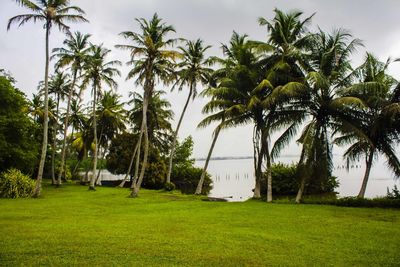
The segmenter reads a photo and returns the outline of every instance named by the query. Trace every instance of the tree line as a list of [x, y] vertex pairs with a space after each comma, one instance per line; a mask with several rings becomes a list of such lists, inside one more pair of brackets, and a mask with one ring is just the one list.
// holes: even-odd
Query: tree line
[[[21, 26], [28, 22], [43, 22], [46, 33], [46, 53], [45, 76], [38, 95], [33, 100], [42, 114], [34, 118], [43, 123], [42, 146], [34, 196], [39, 196], [48, 145], [48, 133], [53, 132], [52, 157], [52, 180], [58, 187], [65, 172], [68, 136], [72, 137], [72, 146], [77, 147], [81, 158], [90, 151], [92, 173], [89, 188], [95, 189], [98, 155], [105, 156], [112, 140], [119, 132], [128, 131], [128, 120], [138, 138], [131, 145], [131, 155], [124, 182], [134, 169], [131, 197], [137, 196], [142, 185], [148, 163], [149, 149], [156, 142], [166, 144], [163, 152], [168, 156], [168, 170], [165, 180], [166, 187], [170, 185], [179, 130], [189, 104], [198, 94], [198, 88], [205, 87], [200, 95], [210, 99], [203, 109], [206, 116], [200, 123], [199, 128], [217, 122], [209, 152], [195, 194], [201, 194], [209, 161], [221, 130], [246, 125], [253, 125], [253, 140], [255, 183], [254, 198], [261, 198], [261, 181], [264, 171], [267, 178], [267, 201], [272, 201], [272, 164], [286, 145], [299, 135], [298, 143], [302, 146], [297, 171], [301, 178], [296, 203], [301, 201], [305, 188], [310, 182], [329, 179], [332, 175], [332, 146], [336, 145], [349, 147], [343, 155], [349, 162], [365, 158], [366, 170], [358, 197], [364, 197], [373, 160], [380, 154], [386, 157], [388, 166], [396, 175], [400, 177], [400, 164], [395, 149], [399, 140], [400, 120], [400, 83], [386, 72], [392, 60], [382, 62], [370, 53], [366, 54], [364, 62], [355, 68], [351, 64], [352, 55], [363, 43], [346, 30], [338, 29], [328, 33], [320, 29], [314, 33], [308, 29], [314, 15], [304, 18], [300, 11], [284, 12], [276, 8], [272, 19], [259, 18], [260, 27], [265, 27], [268, 37], [265, 41], [251, 40], [248, 36], [233, 32], [230, 42], [222, 45], [223, 57], [206, 57], [209, 46], [199, 39], [193, 41], [170, 37], [175, 33], [175, 28], [165, 22], [156, 14], [148, 20], [143, 18], [135, 19], [140, 31], [124, 31], [120, 33], [127, 43], [114, 46], [130, 53], [127, 65], [131, 67], [126, 79], [133, 81], [144, 92], [131, 94], [132, 111], [127, 113], [119, 96], [111, 91], [118, 86], [114, 78], [120, 75], [118, 68], [122, 63], [116, 60], [108, 60], [110, 49], [90, 43], [90, 35], [77, 32], [71, 33], [65, 22], [87, 22], [84, 11], [65, 0], [26, 1], [15, 1], [30, 10], [31, 14], [19, 15], [9, 19], [8, 30], [14, 24]], [[171, 129], [172, 114], [162, 97], [162, 91], [155, 89], [160, 86], [179, 90], [188, 89], [187, 98], [175, 129]], [[62, 48], [54, 48], [50, 56], [49, 39], [53, 25], [67, 34]], [[92, 92], [91, 113], [88, 118], [82, 120], [82, 94], [87, 87]], [[62, 134], [59, 170], [56, 178], [54, 163], [57, 134], [60, 130]], [[55, 75], [49, 76], [50, 60], [55, 60]], [[66, 100], [66, 114], [60, 115], [60, 101]], [[277, 140], [272, 143], [271, 135], [279, 133]], [[49, 102], [49, 94], [55, 97]]]

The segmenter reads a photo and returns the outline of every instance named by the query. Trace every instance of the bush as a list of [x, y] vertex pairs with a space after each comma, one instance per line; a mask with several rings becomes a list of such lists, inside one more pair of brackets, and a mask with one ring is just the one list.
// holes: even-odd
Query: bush
[[165, 183], [164, 188], [166, 191], [173, 191], [175, 188], [175, 184], [173, 183]]
[[35, 183], [31, 178], [24, 174], [20, 171], [16, 169], [10, 169], [0, 174], [0, 197], [5, 198], [19, 198], [30, 197], [34, 189]]
[[[175, 184], [177, 189], [180, 189], [182, 193], [189, 194], [194, 194], [195, 192], [202, 173], [202, 169], [193, 166], [189, 164], [179, 164], [174, 166], [171, 177], [171, 181]], [[203, 185], [202, 194], [207, 195], [211, 191], [212, 187], [212, 181], [209, 174], [207, 174]]]
[[[300, 181], [297, 164], [288, 164], [278, 163], [272, 165], [272, 185], [273, 195], [280, 196], [289, 196], [296, 195], [299, 188]], [[322, 181], [316, 179], [311, 181], [306, 184], [305, 194], [312, 194], [314, 195], [319, 194], [332, 193], [338, 185], [337, 178], [332, 175], [328, 180]], [[261, 182], [261, 194], [266, 195], [267, 186], [266, 173], [264, 173]]]
[[387, 194], [386, 198], [391, 199], [395, 199], [400, 200], [400, 191], [397, 187], [395, 184], [394, 187], [392, 191], [390, 192], [388, 187], [387, 189]]

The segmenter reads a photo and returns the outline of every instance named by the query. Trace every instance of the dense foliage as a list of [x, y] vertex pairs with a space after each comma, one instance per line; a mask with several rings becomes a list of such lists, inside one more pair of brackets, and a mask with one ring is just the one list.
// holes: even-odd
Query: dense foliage
[[[272, 175], [272, 185], [273, 183], [272, 191], [274, 195], [281, 196], [289, 196], [296, 195], [299, 187], [300, 181], [299, 173], [297, 164], [290, 164], [276, 163], [278, 164], [273, 164], [271, 169]], [[338, 186], [337, 177], [332, 176], [328, 179], [318, 180], [316, 179], [310, 180], [306, 187], [305, 195], [315, 195], [329, 193], [333, 193]], [[264, 173], [261, 183], [262, 188], [261, 192], [265, 197], [266, 193], [267, 185], [266, 174]]]
[[35, 133], [38, 127], [28, 115], [28, 103], [23, 93], [14, 87], [8, 78], [4, 76], [0, 76], [0, 172], [10, 168], [16, 168], [28, 173], [33, 173], [37, 163], [38, 151], [38, 142], [35, 137]]
[[10, 169], [5, 171], [0, 174], [0, 197], [5, 198], [21, 198], [30, 197], [33, 191], [35, 183], [29, 176], [25, 175], [20, 171], [16, 169]]

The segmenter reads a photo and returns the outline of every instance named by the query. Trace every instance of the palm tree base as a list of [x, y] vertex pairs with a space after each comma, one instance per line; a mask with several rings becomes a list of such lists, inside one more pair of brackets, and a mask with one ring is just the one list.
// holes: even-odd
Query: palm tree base
[[91, 191], [96, 191], [96, 188], [93, 186], [89, 186], [88, 190]]

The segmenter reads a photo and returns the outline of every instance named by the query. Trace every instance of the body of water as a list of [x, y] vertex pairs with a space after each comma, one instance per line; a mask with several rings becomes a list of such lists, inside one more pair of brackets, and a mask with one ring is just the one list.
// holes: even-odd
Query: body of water
[[[234, 159], [230, 160], [211, 160], [207, 171], [211, 174], [213, 182], [213, 188], [209, 195], [213, 197], [229, 198], [233, 201], [245, 201], [253, 196], [252, 190], [255, 184], [254, 175], [253, 159]], [[360, 189], [365, 170], [365, 163], [362, 161], [351, 165], [348, 172], [345, 167], [346, 165], [341, 156], [334, 156], [334, 168], [333, 175], [338, 177], [340, 185], [336, 190], [340, 196], [356, 196]], [[387, 192], [387, 188], [391, 189], [396, 185], [400, 188], [400, 180], [395, 178], [391, 171], [386, 167], [383, 159], [375, 162], [371, 171], [366, 193], [366, 197], [370, 197], [385, 196]], [[297, 161], [298, 157], [282, 157], [275, 162], [292, 163]], [[204, 167], [204, 161], [196, 161], [196, 166], [200, 167]]]

